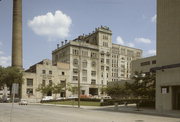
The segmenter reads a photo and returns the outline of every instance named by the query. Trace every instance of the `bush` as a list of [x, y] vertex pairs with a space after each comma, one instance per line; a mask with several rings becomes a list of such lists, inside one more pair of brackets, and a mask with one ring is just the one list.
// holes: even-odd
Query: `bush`
[[140, 104], [140, 107], [148, 107], [155, 108], [155, 101], [154, 100], [142, 99], [110, 99], [112, 100], [107, 99], [105, 100], [104, 101], [104, 102], [100, 104], [102, 106], [115, 105], [113, 104], [118, 103], [120, 105], [125, 103], [129, 104], [138, 103]]
[[155, 108], [155, 100], [144, 100], [140, 102], [140, 107], [144, 107]]

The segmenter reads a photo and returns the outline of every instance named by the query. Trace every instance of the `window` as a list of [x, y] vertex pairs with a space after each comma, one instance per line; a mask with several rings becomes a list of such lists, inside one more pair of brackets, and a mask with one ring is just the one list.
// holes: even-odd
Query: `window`
[[95, 67], [96, 66], [96, 62], [94, 61], [92, 61], [92, 67]]
[[106, 59], [106, 64], [109, 64], [110, 63], [110, 59]]
[[156, 60], [154, 60], [153, 59], [152, 64], [156, 64]]
[[87, 82], [87, 77], [82, 77], [82, 82]]
[[80, 52], [76, 49], [73, 49], [73, 55], [78, 55], [79, 53]]
[[29, 79], [28, 77], [27, 82], [27, 86], [33, 86], [33, 79]]
[[85, 59], [82, 63], [83, 67], [86, 68], [87, 66], [87, 61]]
[[87, 76], [87, 70], [83, 70], [82, 73], [83, 76]]
[[46, 81], [44, 79], [42, 82], [43, 87], [44, 86], [46, 85]]
[[96, 71], [91, 71], [91, 75], [94, 76], [96, 76]]
[[49, 85], [52, 86], [52, 80], [49, 80]]
[[106, 67], [106, 71], [109, 71], [109, 67], [107, 65]]
[[78, 74], [78, 69], [73, 69], [73, 74]]
[[101, 63], [104, 63], [104, 59], [102, 57], [101, 59]]
[[139, 65], [143, 66], [150, 65], [150, 61], [145, 61], [147, 62], [143, 62]]
[[73, 62], [73, 64], [76, 68], [78, 65], [78, 59], [74, 59]]
[[46, 70], [42, 70], [42, 74], [46, 74]]
[[78, 79], [78, 77], [77, 76], [73, 76], [73, 81], [77, 81]]
[[166, 94], [169, 93], [169, 87], [167, 86], [162, 86], [161, 88], [161, 92], [162, 94]]
[[91, 52], [91, 57], [93, 58], [97, 58], [97, 54], [93, 52]]
[[104, 66], [101, 66], [101, 70], [104, 70]]
[[65, 72], [62, 72], [62, 75], [65, 75]]
[[108, 47], [108, 42], [103, 42], [103, 46], [106, 47]]
[[88, 56], [88, 51], [82, 51], [82, 56]]
[[26, 90], [26, 94], [33, 95], [33, 89], [31, 88], [27, 88]]
[[60, 82], [61, 84], [65, 84], [66, 83], [65, 80], [61, 80]]
[[49, 74], [52, 74], [52, 71], [50, 69]]
[[95, 79], [91, 79], [91, 83], [92, 85], [96, 85], [96, 80]]

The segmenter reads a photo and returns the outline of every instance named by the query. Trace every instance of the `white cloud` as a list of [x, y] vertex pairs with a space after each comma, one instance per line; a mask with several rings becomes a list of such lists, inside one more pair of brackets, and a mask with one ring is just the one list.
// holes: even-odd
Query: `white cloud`
[[129, 47], [134, 47], [136, 46], [132, 43], [127, 43], [126, 45]]
[[63, 11], [57, 10], [54, 15], [50, 12], [49, 12], [45, 15], [35, 16], [33, 19], [33, 20], [28, 21], [28, 25], [34, 32], [35, 33], [38, 35], [46, 36], [50, 38], [58, 38], [62, 39], [67, 37], [69, 35], [70, 27], [70, 26], [72, 22], [71, 18], [62, 12]]
[[156, 55], [156, 50], [154, 49], [150, 50], [148, 50], [147, 54], [150, 55]]
[[11, 56], [0, 56], [0, 65], [5, 67], [10, 66], [11, 60]]
[[127, 43], [123, 40], [121, 36], [117, 36], [116, 41], [116, 43], [122, 45], [130, 47], [135, 47], [135, 45], [131, 42], [127, 42]]
[[118, 36], [116, 39], [116, 43], [122, 45], [124, 45], [124, 41], [121, 36]]
[[157, 17], [156, 13], [151, 19], [151, 22], [156, 23]]
[[2, 51], [0, 51], [0, 55], [4, 54], [4, 52]]
[[134, 41], [136, 42], [149, 44], [152, 42], [150, 39], [146, 38], [135, 38]]

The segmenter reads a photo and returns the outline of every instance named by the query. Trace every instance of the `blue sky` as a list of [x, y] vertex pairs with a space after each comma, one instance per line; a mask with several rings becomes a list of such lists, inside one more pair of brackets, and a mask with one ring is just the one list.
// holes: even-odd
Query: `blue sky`
[[[156, 51], [156, 0], [22, 0], [23, 2], [23, 64], [25, 69], [34, 64], [42, 60], [47, 58], [51, 59], [51, 52], [56, 48], [56, 44], [66, 39], [71, 40], [84, 33], [85, 34], [91, 33], [96, 27], [102, 26], [107, 26], [111, 29], [113, 34], [112, 37], [113, 43], [116, 43], [124, 45], [142, 49], [144, 52], [143, 57], [155, 55]], [[12, 24], [12, 0], [1, 0], [0, 3], [0, 65], [7, 66], [11, 66], [11, 56]]]

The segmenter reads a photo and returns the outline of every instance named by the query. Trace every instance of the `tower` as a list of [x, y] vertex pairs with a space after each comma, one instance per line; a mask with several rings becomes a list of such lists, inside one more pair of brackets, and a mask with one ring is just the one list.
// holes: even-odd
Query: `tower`
[[22, 69], [23, 68], [22, 63], [22, 0], [13, 0], [13, 24], [12, 39], [12, 66]]

